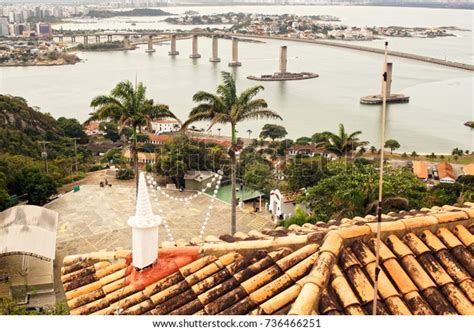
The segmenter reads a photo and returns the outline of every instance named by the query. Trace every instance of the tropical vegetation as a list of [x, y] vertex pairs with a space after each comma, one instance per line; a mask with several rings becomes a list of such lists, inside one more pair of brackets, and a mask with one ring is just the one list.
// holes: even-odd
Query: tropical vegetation
[[[151, 121], [164, 118], [176, 118], [166, 105], [155, 103], [153, 99], [146, 98], [146, 87], [140, 82], [134, 86], [132, 82], [128, 81], [122, 81], [115, 86], [109, 95], [99, 95], [92, 100], [90, 105], [94, 108], [94, 112], [90, 114], [89, 121], [100, 120], [111, 120], [117, 123], [120, 130], [128, 126], [132, 131], [132, 143], [130, 148], [133, 162], [134, 173], [138, 174], [138, 159], [137, 142], [139, 133], [142, 127], [146, 127], [151, 128]], [[135, 176], [136, 180], [136, 188], [138, 191], [138, 176]]]
[[234, 76], [228, 72], [222, 72], [222, 83], [218, 86], [215, 94], [204, 91], [199, 91], [193, 96], [193, 100], [199, 104], [190, 111], [188, 120], [183, 124], [184, 129], [192, 123], [200, 121], [210, 121], [210, 127], [216, 124], [230, 125], [231, 129], [231, 146], [229, 150], [231, 173], [232, 208], [231, 227], [231, 234], [236, 232], [236, 190], [237, 168], [236, 170], [237, 159], [236, 155], [238, 143], [237, 139], [236, 130], [237, 124], [248, 120], [263, 119], [282, 119], [278, 114], [268, 108], [267, 102], [263, 99], [255, 97], [264, 89], [263, 86], [257, 86], [251, 87], [238, 94]]

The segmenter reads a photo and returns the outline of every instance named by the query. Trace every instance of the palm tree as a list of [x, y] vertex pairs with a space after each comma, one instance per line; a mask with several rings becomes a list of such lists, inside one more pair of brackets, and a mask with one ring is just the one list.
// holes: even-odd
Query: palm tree
[[250, 129], [249, 129], [245, 132], [247, 132], [249, 136], [249, 140], [251, 136], [251, 133], [254, 132]]
[[359, 141], [361, 140], [357, 137], [362, 134], [362, 131], [356, 131], [349, 134], [346, 132], [343, 124], [339, 124], [339, 131], [337, 134], [330, 132], [326, 132], [322, 133], [326, 136], [326, 141], [321, 143], [327, 150], [339, 156], [351, 156], [353, 151], [357, 150], [360, 147], [366, 146], [370, 142], [364, 141]]
[[190, 111], [189, 119], [183, 124], [183, 128], [192, 123], [205, 120], [211, 122], [209, 128], [216, 124], [230, 124], [231, 128], [231, 145], [229, 152], [231, 167], [232, 213], [231, 224], [231, 232], [233, 235], [236, 231], [236, 165], [237, 161], [236, 156], [236, 152], [238, 144], [236, 126], [240, 122], [248, 120], [263, 119], [282, 119], [278, 114], [268, 109], [267, 102], [263, 99], [255, 99], [255, 96], [264, 89], [263, 86], [255, 86], [247, 89], [238, 95], [237, 92], [235, 79], [231, 73], [227, 72], [222, 72], [222, 83], [217, 88], [216, 94], [203, 91], [199, 91], [193, 96], [193, 100], [199, 104]]
[[138, 190], [138, 164], [137, 141], [137, 134], [140, 129], [145, 126], [151, 129], [151, 121], [164, 118], [177, 118], [169, 109], [167, 105], [159, 104], [155, 104], [153, 100], [146, 98], [146, 88], [143, 83], [139, 83], [135, 86], [129, 81], [122, 81], [115, 86], [109, 95], [101, 95], [94, 98], [91, 102], [90, 106], [94, 108], [94, 112], [91, 113], [88, 121], [108, 119], [117, 122], [120, 132], [127, 127], [132, 130], [132, 140], [131, 151], [134, 168], [136, 183], [136, 190]]

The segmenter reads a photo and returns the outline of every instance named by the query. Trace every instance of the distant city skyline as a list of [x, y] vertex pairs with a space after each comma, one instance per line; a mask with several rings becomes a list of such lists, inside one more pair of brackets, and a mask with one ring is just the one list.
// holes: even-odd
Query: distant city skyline
[[194, 3], [199, 4], [215, 3], [230, 4], [252, 3], [279, 4], [385, 4], [416, 4], [414, 3], [425, 4], [465, 4], [472, 3], [472, 0], [117, 0], [113, 1], [93, 0], [10, 0], [0, 0], [0, 4], [6, 4], [4, 5], [21, 3], [50, 4], [63, 4], [67, 5], [74, 4], [99, 4], [104, 5], [123, 4], [143, 6], [159, 4], [180, 4], [185, 3], [190, 4]]

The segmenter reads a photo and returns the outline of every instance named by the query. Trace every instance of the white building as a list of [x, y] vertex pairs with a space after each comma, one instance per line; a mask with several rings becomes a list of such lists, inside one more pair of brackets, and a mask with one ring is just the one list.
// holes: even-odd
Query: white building
[[282, 193], [277, 189], [270, 191], [270, 200], [268, 205], [268, 209], [272, 214], [276, 218], [281, 219], [285, 219], [289, 217], [295, 213], [295, 209], [297, 204], [296, 201], [297, 193]]
[[0, 36], [7, 36], [9, 33], [9, 25], [8, 18], [6, 17], [0, 17]]
[[151, 124], [152, 131], [158, 134], [161, 133], [167, 133], [179, 131], [181, 127], [180, 123], [178, 120], [169, 118], [171, 119], [165, 119], [154, 121]]

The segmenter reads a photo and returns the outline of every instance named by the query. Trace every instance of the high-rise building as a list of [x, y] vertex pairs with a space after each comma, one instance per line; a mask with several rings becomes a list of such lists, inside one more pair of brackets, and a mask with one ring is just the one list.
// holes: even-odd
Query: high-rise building
[[35, 7], [34, 11], [35, 15], [33, 15], [37, 18], [42, 18], [42, 12], [41, 7], [37, 6], [38, 7]]
[[15, 36], [19, 36], [23, 35], [23, 31], [24, 32], [30, 29], [29, 28], [26, 24], [22, 23], [15, 23], [13, 26], [13, 33]]
[[52, 31], [51, 24], [47, 23], [37, 23], [36, 27], [36, 31], [39, 36], [48, 36], [52, 34]]
[[6, 17], [0, 17], [0, 36], [5, 36], [9, 34], [9, 25], [8, 18]]

